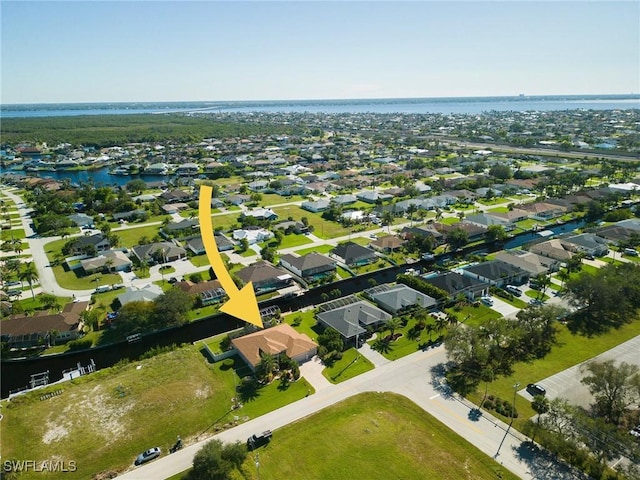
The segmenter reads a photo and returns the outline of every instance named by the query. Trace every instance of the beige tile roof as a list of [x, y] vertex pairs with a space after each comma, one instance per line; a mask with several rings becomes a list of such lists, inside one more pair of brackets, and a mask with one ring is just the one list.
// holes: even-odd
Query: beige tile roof
[[277, 326], [231, 340], [234, 347], [241, 352], [243, 357], [253, 365], [257, 365], [260, 361], [260, 352], [265, 352], [274, 355], [284, 352], [291, 358], [293, 358], [317, 348], [317, 344], [312, 341], [307, 335], [299, 333], [289, 325], [284, 323]]

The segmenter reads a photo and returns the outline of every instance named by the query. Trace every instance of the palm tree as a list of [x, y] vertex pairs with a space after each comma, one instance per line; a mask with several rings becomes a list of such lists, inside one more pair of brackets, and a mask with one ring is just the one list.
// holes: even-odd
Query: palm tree
[[437, 332], [439, 333], [443, 331], [446, 327], [449, 322], [448, 321], [446, 317], [442, 316], [438, 316], [435, 321], [435, 327]]
[[54, 308], [55, 307], [59, 308], [59, 303], [57, 297], [54, 295], [46, 293], [43, 293], [43, 294], [39, 296], [39, 303], [46, 309], [50, 310]]
[[383, 212], [382, 219], [382, 224], [386, 226], [387, 226], [389, 235], [391, 233], [390, 230], [390, 226], [393, 222], [393, 215], [391, 211], [387, 210]]
[[29, 284], [31, 291], [33, 300], [35, 300], [35, 295], [33, 289], [33, 282], [38, 279], [38, 274], [34, 262], [30, 262], [25, 264], [24, 263], [24, 268], [18, 275], [20, 282], [25, 281]]
[[437, 222], [441, 220], [443, 216], [443, 213], [441, 209], [439, 208], [437, 208], [436, 211], [435, 219]]
[[[533, 410], [538, 414], [537, 423], [537, 427], [539, 427], [541, 415], [549, 411], [549, 400], [545, 397], [541, 395], [535, 395], [531, 404]], [[535, 437], [535, 430], [534, 435]]]
[[400, 318], [396, 317], [392, 317], [392, 318], [388, 320], [385, 324], [386, 328], [390, 330], [390, 337], [393, 338], [394, 336], [395, 331], [401, 326], [401, 322]]
[[407, 209], [407, 213], [409, 214], [410, 221], [411, 223], [411, 227], [413, 224], [413, 214], [418, 211], [417, 205], [413, 204], [410, 204]]
[[558, 278], [562, 281], [561, 288], [564, 289], [566, 281], [570, 279], [570, 274], [568, 270], [566, 269], [561, 269], [558, 273]]
[[106, 260], [105, 265], [107, 268], [108, 273], [111, 273], [111, 270], [114, 263], [113, 259], [110, 258]]
[[540, 299], [543, 298], [547, 289], [551, 283], [551, 279], [548, 275], [544, 273], [540, 273], [534, 277], [534, 283], [538, 285], [540, 290], [538, 296]]
[[265, 379], [269, 382], [272, 380], [277, 365], [275, 357], [271, 354], [266, 352], [261, 352], [260, 355], [261, 359], [258, 367], [259, 371], [263, 374]]
[[429, 342], [433, 341], [432, 340], [432, 333], [436, 330], [436, 326], [432, 323], [430, 322], [426, 324], [425, 329], [429, 336]]

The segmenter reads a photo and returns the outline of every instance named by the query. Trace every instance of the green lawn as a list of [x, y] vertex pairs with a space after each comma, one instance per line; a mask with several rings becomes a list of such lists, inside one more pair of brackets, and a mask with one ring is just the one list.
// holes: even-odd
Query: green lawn
[[455, 315], [459, 321], [467, 325], [476, 327], [481, 325], [488, 320], [495, 319], [501, 317], [499, 313], [481, 303], [476, 306], [472, 305], [466, 305], [458, 310], [454, 307], [449, 308], [445, 310], [447, 313]]
[[262, 206], [267, 207], [273, 205], [289, 203], [294, 202], [301, 201], [305, 200], [305, 197], [298, 195], [284, 197], [280, 195], [276, 194], [270, 194], [262, 193], [262, 200], [258, 203]]
[[[264, 480], [288, 479], [293, 480], [341, 480], [352, 477], [380, 480], [395, 478], [406, 480], [420, 480], [432, 478], [487, 480], [491, 479], [518, 480], [514, 475], [405, 397], [390, 393], [362, 393], [274, 432], [273, 442], [248, 457], [242, 467], [243, 477], [249, 480], [260, 478]], [[168, 479], [180, 480], [188, 470]], [[255, 464], [259, 454], [259, 478]]]
[[221, 229], [225, 231], [231, 230], [236, 228], [240, 228], [240, 224], [238, 220], [240, 215], [236, 212], [223, 215], [212, 215], [212, 223], [215, 230]]
[[[417, 338], [410, 339], [409, 331], [415, 326], [416, 322], [413, 318], [408, 321], [406, 326], [395, 331], [403, 334], [399, 338], [385, 346], [380, 352], [384, 357], [390, 360], [395, 360], [410, 354], [414, 353], [420, 349], [422, 344], [434, 340], [438, 335], [434, 332], [429, 336], [426, 330], [422, 330]], [[382, 338], [389, 334], [388, 329], [382, 333], [378, 333], [378, 338]], [[377, 339], [367, 342], [373, 346], [377, 344]]]
[[497, 207], [489, 210], [488, 212], [499, 213], [505, 213], [509, 212], [509, 208], [507, 207]]
[[[273, 210], [283, 221], [290, 217], [297, 221], [301, 221], [302, 217], [307, 217], [309, 224], [314, 227], [314, 234], [320, 238], [327, 239], [348, 235], [352, 229], [343, 226], [338, 223], [322, 219], [321, 214], [307, 211], [296, 205], [277, 207]], [[375, 225], [370, 228], [377, 228]]]
[[59, 285], [63, 288], [74, 290], [94, 290], [99, 286], [118, 284], [122, 283], [122, 278], [117, 274], [109, 274], [95, 273], [90, 275], [82, 276], [77, 275], [75, 272], [80, 272], [83, 270], [81, 269], [74, 271], [65, 271], [63, 265], [58, 265], [52, 268], [52, 269]]
[[351, 239], [343, 242], [340, 242], [341, 244], [349, 242], [355, 243], [362, 246], [367, 246], [371, 243], [372, 239], [366, 236], [353, 236]]
[[[308, 336], [314, 341], [317, 341], [318, 334], [322, 331], [320, 327], [317, 326], [314, 309], [303, 312], [293, 312], [283, 317], [284, 321], [295, 328], [295, 330]], [[299, 323], [295, 319], [299, 317]], [[293, 323], [298, 323], [297, 326]]]
[[297, 250], [296, 249], [295, 253], [302, 256], [307, 254], [310, 253], [314, 252], [322, 254], [327, 254], [336, 247], [332, 246], [334, 245], [318, 245], [313, 247]]
[[341, 267], [337, 265], [336, 270], [337, 274], [343, 279], [348, 278], [352, 278], [352, 275], [347, 271]]
[[17, 229], [12, 229], [2, 230], [0, 234], [0, 241], [6, 241], [14, 239], [15, 240], [25, 238], [25, 231], [21, 228]]
[[323, 376], [327, 378], [332, 383], [336, 384], [350, 379], [367, 371], [374, 369], [374, 365], [367, 359], [358, 353], [353, 347], [343, 352], [343, 358], [336, 362], [330, 367], [325, 367], [322, 372]]
[[[240, 417], [240, 421], [253, 418], [305, 397], [313, 389], [303, 378], [282, 391], [277, 381], [265, 387], [247, 388], [237, 394], [234, 387], [241, 383], [236, 371], [245, 372], [249, 369], [237, 358], [234, 368], [223, 371], [221, 363], [209, 364], [195, 346], [190, 345], [174, 351], [119, 367], [112, 367], [68, 382], [2, 402], [3, 425], [11, 428], [3, 428], [3, 455], [7, 458], [29, 459], [36, 451], [39, 458], [74, 459], [79, 469], [75, 474], [78, 478], [92, 478], [94, 474], [107, 470], [122, 471], [130, 466], [136, 454], [152, 446], [160, 446], [165, 452], [173, 443], [178, 434], [188, 446], [199, 435], [207, 436], [234, 423], [233, 415]], [[63, 394], [44, 401], [40, 400], [41, 394], [62, 388]], [[230, 415], [231, 399], [238, 396], [244, 406]], [[42, 478], [42, 473], [32, 471], [21, 474], [20, 479]]]
[[139, 227], [111, 232], [120, 238], [120, 246], [129, 248], [138, 245], [139, 240], [143, 237], [147, 237], [150, 242], [157, 235], [162, 225], [144, 225]]
[[187, 320], [191, 321], [196, 319], [203, 318], [210, 316], [218, 312], [221, 304], [213, 304], [215, 305], [210, 305], [203, 307], [190, 310], [186, 315]]
[[202, 254], [202, 255], [193, 256], [189, 258], [189, 259], [193, 265], [197, 267], [201, 267], [207, 265], [209, 265], [209, 261], [206, 254]]
[[307, 245], [314, 242], [304, 235], [296, 235], [293, 234], [289, 235], [285, 235], [282, 240], [282, 242], [278, 248], [280, 249], [289, 248], [305, 245]]
[[355, 275], [360, 275], [388, 267], [391, 265], [386, 259], [379, 258], [375, 262], [365, 265], [361, 266], [357, 266], [349, 267], [357, 274]]
[[[342, 480], [355, 477], [370, 480], [402, 479], [407, 480], [422, 480], [427, 478], [488, 480], [497, 478], [516, 480], [515, 476], [406, 398], [395, 394], [385, 393], [363, 393], [276, 431], [270, 444], [258, 451], [260, 461], [259, 478], [263, 480], [287, 479], [294, 480]], [[253, 480], [257, 478], [254, 455], [249, 455], [242, 469]]]
[[[545, 358], [528, 363], [518, 363], [514, 365], [514, 373], [508, 377], [501, 377], [489, 385], [488, 393], [506, 399], [513, 398], [513, 386], [517, 381], [522, 385], [539, 382], [545, 378], [596, 356], [640, 334], [640, 320], [636, 319], [633, 323], [627, 324], [620, 328], [599, 336], [591, 337], [572, 334], [567, 327], [561, 324], [556, 325], [558, 331], [557, 344]], [[525, 421], [535, 414], [529, 402], [517, 396], [516, 407], [520, 415], [515, 422], [515, 426], [520, 429]], [[469, 398], [477, 404], [481, 401], [484, 390], [484, 384], [473, 394]]]
[[439, 220], [439, 224], [440, 223], [448, 225], [452, 225], [460, 222], [460, 219], [457, 217], [443, 217]]
[[[548, 300], [550, 297], [546, 293], [541, 295], [541, 291], [530, 289], [532, 290], [529, 290], [525, 291], [525, 295], [531, 298], [536, 299], [540, 299], [544, 301]], [[558, 289], [560, 288], [558, 285]]]
[[[501, 204], [509, 202], [509, 200], [501, 197], [494, 197], [490, 199], [483, 198], [477, 199], [477, 203], [487, 206]], [[497, 209], [493, 209], [489, 211], [497, 211]], [[506, 211], [506, 207], [504, 207], [505, 209]]]

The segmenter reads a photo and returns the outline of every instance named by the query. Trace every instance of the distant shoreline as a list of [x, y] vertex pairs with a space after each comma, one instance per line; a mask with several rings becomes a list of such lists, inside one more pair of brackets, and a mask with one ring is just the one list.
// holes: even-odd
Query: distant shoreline
[[283, 99], [275, 100], [271, 99], [237, 100], [201, 100], [159, 101], [75, 102], [50, 102], [28, 103], [0, 103], [0, 109], [15, 108], [54, 107], [67, 106], [75, 108], [85, 106], [106, 105], [140, 107], [147, 105], [204, 105], [215, 106], [235, 104], [273, 104], [346, 103], [384, 103], [395, 102], [399, 103], [424, 102], [475, 101], [490, 101], [503, 100], [507, 101], [542, 100], [546, 99], [553, 100], [595, 100], [599, 99], [608, 100], [640, 100], [640, 94], [632, 93], [628, 94], [566, 94], [532, 95], [521, 94], [515, 95], [485, 96], [420, 97], [407, 97], [320, 99]]
[[178, 113], [195, 115], [206, 114], [253, 113], [251, 112], [292, 114], [301, 113], [346, 114], [370, 113], [419, 114], [474, 114], [492, 111], [538, 111], [588, 109], [599, 110], [640, 108], [640, 94], [566, 95], [535, 95], [529, 96], [520, 94], [511, 96], [467, 97], [385, 98], [365, 99], [268, 100], [256, 101], [195, 101], [173, 102], [127, 102], [8, 104], [0, 105], [0, 118], [35, 118], [92, 115], [116, 115]]

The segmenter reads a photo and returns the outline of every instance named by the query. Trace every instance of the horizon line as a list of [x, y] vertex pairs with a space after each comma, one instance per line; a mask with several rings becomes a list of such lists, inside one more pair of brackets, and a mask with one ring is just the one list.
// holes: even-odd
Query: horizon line
[[342, 98], [270, 99], [228, 100], [141, 100], [95, 101], [28, 102], [10, 103], [0, 103], [0, 108], [12, 106], [47, 105], [75, 105], [98, 104], [144, 104], [163, 103], [167, 104], [174, 103], [251, 103], [314, 102], [369, 101], [391, 101], [414, 100], [436, 100], [459, 99], [491, 99], [502, 98], [507, 99], [530, 98], [569, 97], [623, 97], [635, 99], [636, 98], [640, 99], [640, 93], [602, 93], [594, 94], [590, 93], [576, 94], [538, 94], [530, 95], [522, 93], [511, 95], [491, 95], [457, 96], [411, 97], [364, 97]]

